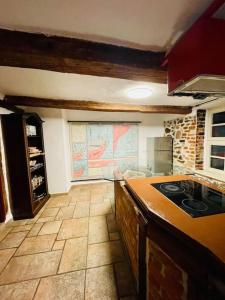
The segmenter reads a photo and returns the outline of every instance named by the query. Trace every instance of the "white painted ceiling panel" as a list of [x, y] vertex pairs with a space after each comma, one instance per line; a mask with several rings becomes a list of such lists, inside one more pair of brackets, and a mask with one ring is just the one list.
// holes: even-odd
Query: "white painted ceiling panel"
[[[15, 95], [30, 96], [42, 98], [48, 98], [70, 100], [86, 100], [123, 103], [136, 104], [163, 105], [193, 105], [199, 102], [189, 97], [171, 97], [167, 96], [167, 84], [162, 84], [150, 83], [119, 79], [84, 75], [62, 73], [49, 71], [29, 69], [6, 67], [0, 66], [0, 92], [5, 95]], [[143, 85], [149, 87], [152, 91], [152, 95], [144, 99], [129, 99], [126, 94], [127, 90], [134, 87]]]
[[40, 32], [51, 35], [59, 35], [75, 37], [96, 41], [145, 49], [165, 50], [169, 47], [170, 43], [179, 32], [184, 32], [208, 6], [213, 0], [121, 0], [55, 0], [0, 0], [0, 27], [18, 30], [34, 32]]

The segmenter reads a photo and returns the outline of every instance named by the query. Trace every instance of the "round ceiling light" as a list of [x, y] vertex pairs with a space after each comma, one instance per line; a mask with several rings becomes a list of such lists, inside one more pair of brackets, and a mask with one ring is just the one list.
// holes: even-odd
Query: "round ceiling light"
[[146, 98], [152, 94], [152, 90], [148, 87], [136, 87], [132, 88], [127, 91], [127, 95], [128, 97], [133, 99]]

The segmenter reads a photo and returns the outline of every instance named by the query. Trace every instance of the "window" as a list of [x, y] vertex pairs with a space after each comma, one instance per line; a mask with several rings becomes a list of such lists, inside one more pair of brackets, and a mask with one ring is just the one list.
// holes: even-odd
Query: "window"
[[205, 170], [215, 174], [220, 175], [225, 179], [225, 109], [221, 110], [220, 108], [216, 110], [209, 110], [208, 115], [208, 121], [206, 141]]
[[72, 122], [70, 126], [71, 162], [72, 180], [82, 180], [104, 178], [112, 177], [114, 170], [118, 168], [121, 172], [123, 172], [128, 169], [137, 169], [138, 153], [138, 124], [134, 123], [127, 123], [81, 122], [83, 123]]

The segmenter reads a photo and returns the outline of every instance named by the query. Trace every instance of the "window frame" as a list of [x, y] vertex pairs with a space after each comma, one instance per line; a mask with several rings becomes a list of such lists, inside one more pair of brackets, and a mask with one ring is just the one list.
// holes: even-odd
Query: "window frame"
[[[225, 180], [225, 158], [211, 155], [211, 147], [212, 145], [219, 146], [225, 146], [225, 137], [213, 137], [212, 134], [212, 129], [214, 126], [218, 126], [225, 125], [225, 123], [216, 124], [212, 124], [213, 116], [213, 114], [223, 112], [225, 112], [225, 108], [218, 107], [218, 108], [211, 109], [207, 110], [206, 120], [205, 129], [205, 140], [204, 147], [205, 145], [204, 158], [204, 171], [208, 172], [213, 176], [214, 174], [217, 178], [218, 176], [223, 180]], [[211, 157], [222, 159], [224, 159], [224, 170], [215, 169], [215, 168], [210, 167]]]

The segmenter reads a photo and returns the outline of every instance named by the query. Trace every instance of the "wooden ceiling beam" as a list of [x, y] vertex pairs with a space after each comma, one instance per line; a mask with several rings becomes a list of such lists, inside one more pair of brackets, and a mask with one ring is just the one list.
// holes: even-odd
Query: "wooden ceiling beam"
[[50, 99], [29, 97], [19, 96], [6, 96], [4, 100], [7, 103], [13, 105], [17, 105], [37, 107], [54, 108], [62, 109], [79, 110], [95, 111], [114, 112], [135, 112], [144, 113], [181, 114], [187, 114], [191, 112], [192, 108], [188, 106], [177, 106], [155, 105], [135, 105], [116, 103], [109, 103], [93, 101], [75, 100], [70, 100]]
[[23, 109], [19, 108], [12, 104], [5, 102], [7, 101], [1, 100], [0, 101], [0, 107], [4, 108], [14, 113], [23, 113], [24, 111]]
[[158, 83], [167, 83], [167, 72], [161, 66], [165, 53], [161, 52], [146, 51], [123, 47], [100, 43], [97, 43], [79, 39], [53, 36], [49, 37], [42, 34], [27, 33], [23, 32], [0, 29], [0, 65], [4, 66], [28, 68], [55, 71], [67, 73], [73, 73], [125, 79]]

